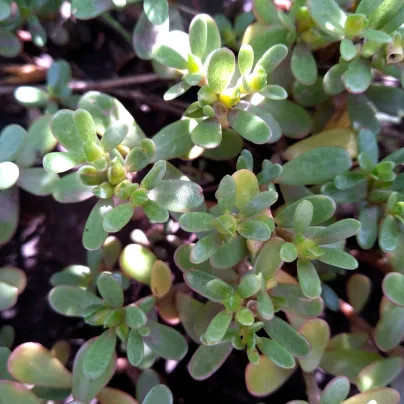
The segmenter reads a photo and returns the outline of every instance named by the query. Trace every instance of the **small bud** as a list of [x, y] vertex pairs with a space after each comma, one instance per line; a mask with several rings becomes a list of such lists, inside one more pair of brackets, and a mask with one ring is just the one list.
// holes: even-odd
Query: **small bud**
[[201, 106], [210, 105], [214, 104], [218, 99], [217, 94], [211, 89], [208, 86], [204, 86], [199, 90], [198, 95], [198, 100]]
[[106, 319], [110, 314], [112, 310], [110, 309], [102, 309], [85, 318], [85, 322], [90, 325], [97, 326], [103, 325]]
[[299, 8], [296, 14], [296, 19], [297, 31], [300, 33], [308, 30], [314, 27], [316, 25], [315, 24], [309, 13], [308, 7], [304, 6]]
[[156, 147], [154, 142], [150, 139], [146, 138], [141, 141], [141, 146], [144, 150], [145, 152], [151, 156], [154, 156], [156, 152]]
[[130, 195], [129, 192], [129, 187], [133, 184], [128, 180], [124, 180], [115, 186], [114, 191], [114, 195], [119, 199], [124, 200], [128, 199]]
[[233, 107], [234, 106], [239, 103], [240, 99], [240, 89], [238, 88], [229, 88], [220, 94], [219, 98], [221, 102], [229, 108]]
[[218, 232], [223, 236], [228, 236], [226, 235], [232, 236], [235, 234], [237, 227], [237, 221], [234, 216], [230, 215], [222, 215], [214, 220], [214, 225]]
[[248, 76], [242, 80], [243, 88], [242, 87], [242, 92], [247, 93], [257, 92], [264, 88], [267, 82], [267, 75], [264, 69], [260, 68], [256, 69], [254, 69], [253, 73]]
[[116, 185], [126, 179], [126, 171], [121, 162], [116, 158], [114, 158], [111, 162], [107, 170], [107, 176], [108, 180], [112, 185]]
[[80, 167], [78, 171], [79, 176], [82, 183], [89, 186], [98, 185], [106, 181], [106, 177], [105, 172], [100, 172], [96, 170], [93, 166], [86, 165], [81, 167]]
[[399, 63], [404, 60], [403, 38], [402, 37], [401, 33], [397, 32], [396, 31], [393, 35], [393, 40], [392, 42], [387, 44], [386, 49], [386, 60], [388, 64], [394, 64]]
[[114, 186], [112, 185], [108, 182], [104, 182], [92, 190], [93, 194], [98, 197], [102, 199], [106, 199], [111, 198], [114, 194]]
[[369, 22], [365, 14], [353, 14], [348, 16], [345, 22], [344, 29], [344, 31], [346, 35], [351, 37], [358, 36], [367, 26]]
[[103, 151], [102, 147], [95, 143], [88, 143], [83, 145], [83, 148], [85, 156], [87, 160], [88, 161], [93, 162], [99, 159], [103, 156]]
[[126, 344], [129, 336], [129, 326], [126, 324], [119, 324], [116, 328], [116, 333], [119, 339], [125, 344]]
[[189, 53], [188, 56], [188, 61], [187, 66], [189, 74], [190, 73], [199, 73], [204, 72], [204, 70], [202, 62], [199, 57], [196, 56], [191, 53]]
[[112, 310], [108, 316], [106, 318], [104, 322], [104, 327], [108, 328], [115, 327], [122, 323], [124, 320], [124, 312], [121, 307], [118, 309]]
[[142, 206], [143, 205], [149, 201], [149, 199], [147, 195], [148, 192], [144, 189], [141, 188], [136, 190], [131, 194], [131, 202], [134, 207]]
[[151, 331], [149, 327], [146, 326], [148, 325], [144, 325], [137, 329], [137, 330], [141, 336], [145, 337], [149, 336]]

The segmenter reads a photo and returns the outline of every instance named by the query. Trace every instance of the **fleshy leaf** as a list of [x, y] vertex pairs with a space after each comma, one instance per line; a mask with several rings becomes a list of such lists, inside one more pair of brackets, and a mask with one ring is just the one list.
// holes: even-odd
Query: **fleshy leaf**
[[33, 384], [40, 386], [59, 388], [70, 388], [72, 381], [70, 372], [62, 365], [58, 359], [51, 354], [52, 353], [38, 343], [28, 342], [17, 347], [13, 352], [8, 361], [8, 368], [13, 377], [22, 383]]
[[291, 62], [292, 73], [297, 80], [304, 84], [308, 86], [312, 85], [316, 82], [318, 74], [317, 65], [313, 55], [305, 44], [301, 43], [296, 45], [293, 51]]
[[366, 304], [369, 298], [371, 293], [372, 285], [370, 279], [366, 276], [362, 274], [353, 274], [349, 279], [347, 283], [347, 292], [348, 301], [352, 306], [356, 312], [360, 312]]
[[348, 396], [350, 388], [350, 383], [348, 378], [344, 376], [340, 376], [331, 380], [325, 387], [321, 395], [320, 404], [339, 404]]
[[142, 404], [173, 404], [173, 397], [171, 392], [167, 386], [160, 384], [158, 385], [153, 387], [146, 396]]
[[321, 282], [315, 267], [309, 260], [299, 258], [297, 262], [297, 266], [299, 282], [303, 291], [304, 295], [311, 299], [315, 299], [321, 295]]
[[207, 80], [209, 87], [217, 93], [222, 93], [229, 85], [232, 79], [233, 75], [235, 71], [236, 64], [235, 59], [233, 52], [226, 48], [222, 48], [213, 52], [209, 57], [207, 64]]
[[383, 290], [384, 295], [393, 303], [398, 306], [404, 307], [404, 297], [402, 292], [404, 287], [404, 275], [398, 272], [394, 272], [386, 275], [384, 279], [382, 284]]
[[336, 175], [340, 174], [348, 170], [351, 166], [351, 160], [348, 152], [344, 149], [337, 147], [322, 147], [305, 152], [293, 160], [285, 164], [282, 172], [278, 179], [280, 183], [291, 185], [303, 185], [320, 184], [334, 179]]

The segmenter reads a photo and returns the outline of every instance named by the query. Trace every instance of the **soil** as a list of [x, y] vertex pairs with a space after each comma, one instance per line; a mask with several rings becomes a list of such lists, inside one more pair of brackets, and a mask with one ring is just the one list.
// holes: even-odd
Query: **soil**
[[[0, 326], [10, 323], [16, 330], [15, 345], [30, 341], [39, 342], [49, 349], [55, 341], [62, 339], [70, 341], [75, 352], [84, 341], [100, 333], [98, 328], [86, 326], [82, 320], [64, 317], [52, 312], [47, 301], [47, 295], [51, 288], [49, 280], [52, 275], [70, 264], [86, 264], [86, 253], [81, 242], [82, 231], [86, 220], [95, 200], [91, 199], [77, 204], [60, 204], [49, 197], [35, 197], [21, 190], [20, 199], [21, 207], [20, 224], [12, 240], [0, 249], [0, 266], [13, 265], [25, 270], [28, 278], [28, 285], [14, 308], [0, 314]], [[134, 57], [133, 52], [120, 38], [117, 34], [98, 21], [74, 24], [74, 39], [68, 46], [61, 48], [51, 44], [44, 52], [29, 46], [25, 46], [25, 56], [16, 62], [22, 64], [46, 53], [55, 58], [64, 58], [72, 64], [75, 79], [99, 80], [151, 72], [150, 64]], [[300, 371], [296, 372], [281, 390], [267, 398], [257, 399], [251, 396], [245, 387], [244, 374], [247, 359], [244, 352], [234, 351], [219, 371], [205, 381], [197, 382], [189, 376], [186, 365], [197, 346], [191, 342], [189, 353], [170, 374], [165, 371], [165, 361], [159, 360], [154, 367], [172, 390], [176, 403], [195, 404], [211, 402], [230, 403], [285, 403], [293, 399], [305, 399], [305, 386]], [[161, 97], [167, 87], [167, 83], [159, 82], [135, 87], [145, 93], [144, 100], [120, 99], [149, 137], [165, 126], [177, 119], [177, 115], [161, 109], [148, 102], [148, 94]], [[0, 100], [2, 108], [0, 127], [14, 122], [27, 127], [29, 119], [25, 109], [16, 104], [11, 95], [1, 95]], [[380, 285], [382, 278], [380, 271], [365, 264], [360, 267], [359, 272], [366, 272], [376, 286], [369, 304], [365, 309], [364, 316], [373, 325], [377, 320], [378, 305], [381, 295]], [[206, 186], [205, 196], [212, 199], [214, 186], [224, 174], [231, 174], [235, 167], [235, 161], [223, 162], [209, 162], [204, 169], [214, 176], [214, 181]], [[331, 326], [333, 334], [348, 330], [348, 323], [343, 315], [326, 310], [325, 317]], [[123, 373], [117, 373], [110, 385], [134, 394], [134, 383]], [[133, 222], [118, 235], [124, 245], [130, 242], [129, 232], [136, 228], [146, 229], [147, 221]], [[329, 285], [344, 299], [346, 277], [339, 277]], [[270, 156], [274, 150], [255, 147], [252, 151], [256, 157], [264, 158]], [[172, 245], [160, 243], [159, 247], [166, 249], [167, 257], [172, 257], [174, 251]], [[321, 388], [330, 379], [324, 375], [319, 374]], [[11, 62], [1, 58], [0, 68]], [[179, 270], [176, 274], [177, 281], [182, 281]], [[205, 3], [201, 9], [211, 12]]]

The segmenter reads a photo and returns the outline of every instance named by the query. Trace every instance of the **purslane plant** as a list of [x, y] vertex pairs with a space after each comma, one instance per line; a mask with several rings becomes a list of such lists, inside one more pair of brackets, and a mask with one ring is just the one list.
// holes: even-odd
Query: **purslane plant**
[[[139, 53], [138, 35], [154, 32], [150, 22], [161, 24], [162, 30], [145, 48], [143, 55], [168, 68], [179, 81], [163, 95], [168, 102], [197, 86], [194, 99], [181, 118], [148, 138], [119, 100], [96, 91], [85, 94], [68, 109], [56, 110], [70, 96], [68, 66], [57, 61], [48, 73], [49, 94], [33, 89], [37, 99], [31, 106], [48, 107], [54, 115], [46, 118], [60, 148], [43, 156], [43, 167], [57, 180], [49, 191], [61, 203], [77, 202], [94, 196], [98, 199], [89, 216], [83, 232], [83, 245], [89, 252], [87, 266], [70, 266], [52, 276], [49, 304], [60, 315], [82, 318], [86, 324], [105, 328], [97, 337], [84, 343], [74, 359], [73, 375], [44, 348], [32, 343], [20, 345], [12, 352], [0, 349], [1, 360], [9, 366], [0, 387], [10, 400], [20, 391], [35, 404], [36, 397], [57, 399], [71, 394], [79, 404], [90, 402], [94, 397], [107, 404], [121, 397], [105, 387], [115, 371], [117, 342], [131, 365], [146, 370], [159, 358], [181, 361], [189, 349], [183, 334], [157, 320], [173, 325], [181, 323], [189, 339], [199, 345], [188, 364], [190, 376], [202, 381], [219, 369], [234, 349], [245, 350], [249, 361], [245, 375], [248, 391], [259, 398], [275, 391], [300, 367], [307, 383], [310, 403], [318, 367], [334, 377], [315, 399], [321, 403], [399, 402], [399, 392], [389, 387], [404, 367], [398, 347], [404, 337], [402, 287], [404, 196], [401, 170], [403, 150], [379, 137], [383, 123], [403, 118], [404, 90], [377, 82], [386, 73], [402, 81], [404, 5], [401, 0], [364, 0], [350, 4], [328, 0], [294, 0], [288, 11], [282, 11], [270, 0], [253, 0], [253, 12], [236, 19], [234, 29], [224, 17], [201, 14], [193, 18], [187, 35], [178, 23], [167, 20], [167, 1], [144, 1], [144, 13], [134, 32], [135, 47]], [[365, 274], [345, 272], [357, 268], [359, 252], [352, 249], [353, 235], [362, 249], [372, 248], [376, 240], [395, 270], [384, 278], [379, 318], [375, 330], [358, 317], [371, 297], [372, 282]], [[173, 159], [191, 160], [200, 157], [213, 160], [229, 160], [238, 156], [235, 172], [219, 179], [214, 201], [206, 199], [202, 187], [168, 162]], [[146, 216], [156, 227], [158, 236], [132, 238], [135, 243], [121, 248], [119, 240], [108, 235], [129, 226], [135, 212]], [[88, 19], [133, 2], [109, 1], [102, 3], [72, 1], [72, 9], [78, 18]], [[352, 331], [331, 336], [325, 309], [345, 313]], [[174, 262], [181, 273], [180, 279], [161, 258], [153, 237], [175, 244]], [[0, 271], [0, 286], [11, 293], [3, 308], [8, 308], [22, 290], [14, 273], [3, 282]], [[28, 356], [44, 362], [45, 377], [39, 380], [21, 365]], [[172, 402], [171, 394], [164, 388], [138, 400], [148, 404]], [[337, 295], [329, 282], [342, 274], [347, 276], [346, 303]], [[7, 142], [5, 165], [12, 168], [16, 157], [3, 131], [0, 141]], [[144, 298], [123, 293], [133, 280], [137, 282]], [[5, 188], [14, 184], [10, 170], [1, 176]], [[263, 159], [260, 172], [253, 157], [258, 147]], [[15, 95], [21, 104], [30, 105], [20, 88]], [[361, 393], [347, 399], [352, 382]], [[30, 392], [17, 382], [35, 386]], [[241, 39], [240, 25], [247, 28]], [[73, 170], [61, 178], [57, 174]], [[386, 156], [380, 161], [379, 150]]]

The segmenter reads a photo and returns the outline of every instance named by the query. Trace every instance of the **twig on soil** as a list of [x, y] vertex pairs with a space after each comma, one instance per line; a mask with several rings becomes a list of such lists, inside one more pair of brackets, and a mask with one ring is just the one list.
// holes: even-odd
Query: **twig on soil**
[[320, 398], [321, 392], [317, 384], [314, 373], [311, 373], [303, 372], [303, 375], [306, 387], [306, 392], [308, 400], [310, 404], [319, 404], [320, 402]]

